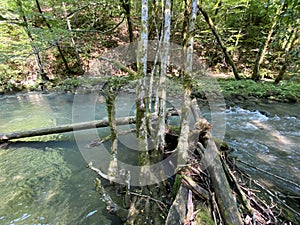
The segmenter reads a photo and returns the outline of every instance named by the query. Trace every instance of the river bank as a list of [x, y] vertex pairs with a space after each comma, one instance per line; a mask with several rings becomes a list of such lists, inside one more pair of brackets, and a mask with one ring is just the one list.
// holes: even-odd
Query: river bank
[[[295, 103], [300, 102], [300, 83], [293, 81], [284, 81], [278, 85], [274, 85], [271, 80], [267, 80], [256, 82], [248, 79], [240, 80], [236, 80], [232, 78], [217, 78], [217, 87], [209, 88], [206, 87], [202, 80], [193, 80], [193, 90], [192, 95], [200, 99], [205, 100], [208, 94], [212, 98], [224, 97], [227, 104], [229, 106], [247, 102], [249, 104], [256, 104], [260, 102], [267, 103], [274, 103], [278, 102], [291, 103]], [[103, 77], [92, 77], [80, 76], [82, 77], [68, 78], [64, 80], [41, 83], [36, 82], [31, 85], [25, 85], [21, 82], [8, 82], [0, 86], [0, 95], [9, 94], [13, 94], [23, 92], [28, 92], [37, 91], [41, 92], [70, 93], [84, 93], [97, 92], [102, 89], [103, 85], [106, 83], [108, 79]], [[168, 91], [173, 96], [179, 95], [181, 83], [179, 79], [168, 79], [169, 87]], [[122, 87], [121, 90], [131, 93], [135, 93], [135, 81], [129, 81], [126, 86]]]

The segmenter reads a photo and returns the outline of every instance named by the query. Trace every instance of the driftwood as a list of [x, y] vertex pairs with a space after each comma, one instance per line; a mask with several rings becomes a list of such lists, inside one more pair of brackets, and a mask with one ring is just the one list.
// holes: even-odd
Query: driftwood
[[229, 167], [223, 159], [223, 166], [226, 172], [231, 179], [232, 182], [234, 186], [237, 191], [238, 196], [239, 195], [242, 202], [244, 206], [250, 214], [252, 217], [254, 212], [254, 211], [252, 207], [251, 206], [250, 202], [247, 198], [246, 194], [243, 191], [238, 183], [237, 179], [234, 175], [232, 171], [231, 171]]
[[165, 224], [166, 225], [182, 224], [185, 219], [187, 214], [187, 210], [188, 190], [184, 185], [181, 185], [177, 193], [175, 200], [174, 200], [172, 205], [170, 208]]
[[[29, 137], [38, 136], [68, 132], [83, 130], [96, 128], [107, 127], [109, 126], [109, 121], [107, 120], [96, 120], [98, 121], [85, 122], [73, 124], [64, 125], [53, 127], [43, 128], [30, 130], [20, 131], [4, 134], [0, 135], [0, 143], [2, 142], [6, 142], [10, 140]], [[119, 125], [135, 124], [135, 118], [136, 117], [132, 116], [131, 117], [127, 117], [121, 118], [116, 119], [116, 124]]]
[[209, 200], [209, 195], [208, 191], [203, 188], [199, 185], [191, 178], [187, 176], [183, 175], [182, 177], [182, 181], [185, 185], [187, 187], [196, 195], [204, 199], [205, 200]]
[[199, 114], [200, 110], [198, 105], [195, 100], [193, 100], [191, 106], [192, 111], [196, 121], [196, 125], [198, 126], [200, 137], [198, 138], [202, 138], [202, 143], [198, 142], [197, 147], [198, 145], [197, 151], [198, 149], [199, 154], [204, 156], [204, 161], [207, 167], [207, 169], [211, 178], [212, 184], [216, 195], [216, 199], [223, 219], [225, 224], [229, 224], [242, 225], [243, 223], [242, 219], [238, 210], [236, 202], [229, 184], [219, 156], [219, 152], [210, 132], [211, 126], [205, 119], [200, 119]]
[[[220, 218], [225, 224], [243, 225], [243, 222], [237, 207], [237, 203], [235, 199], [226, 176], [221, 160], [219, 152], [210, 132], [211, 126], [206, 120], [200, 118], [200, 110], [196, 101], [192, 99], [191, 104], [191, 110], [196, 122], [193, 130], [189, 132], [188, 145], [189, 152], [199, 151], [198, 152], [202, 160], [202, 164], [207, 171], [210, 179], [213, 187], [213, 193], [205, 190], [188, 174], [192, 172], [183, 172], [186, 170], [192, 171], [192, 166], [184, 168], [181, 173], [181, 186], [171, 207], [165, 224], [177, 224], [179, 220], [183, 224], [190, 222], [191, 212], [186, 211], [192, 211], [191, 203], [193, 204], [188, 197], [188, 193], [193, 193], [198, 199], [202, 199], [202, 202], [207, 202], [209, 198], [214, 203], [212, 207], [216, 210], [212, 214], [212, 221], [217, 221], [216, 217]], [[195, 174], [200, 174], [197, 171], [192, 173]], [[185, 208], [185, 212], [181, 210]], [[184, 194], [181, 192], [185, 190]]]
[[[208, 139], [206, 148], [202, 147], [200, 143], [199, 144], [200, 148], [199, 151], [204, 151], [204, 158], [208, 171], [210, 175], [213, 187], [215, 192], [216, 198], [222, 217], [225, 222], [225, 224], [229, 224], [242, 225], [243, 223], [239, 213], [235, 199], [229, 184], [220, 159], [218, 150], [215, 143], [212, 138], [210, 134], [208, 134], [209, 139]], [[210, 157], [214, 155], [216, 157]]]
[[[188, 145], [189, 159], [187, 164], [180, 166], [173, 184], [166, 181], [160, 184], [171, 187], [174, 199], [171, 204], [167, 200], [172, 196], [166, 193], [166, 189], [155, 186], [145, 188], [135, 192], [128, 186], [125, 191], [119, 192], [123, 195], [123, 205], [117, 205], [103, 188], [100, 182], [96, 183], [98, 192], [100, 193], [106, 204], [108, 211], [117, 215], [127, 224], [142, 224], [146, 223], [159, 224], [163, 224], [160, 215], [163, 215], [164, 225], [181, 224], [188, 225], [203, 224], [223, 224], [227, 225], [232, 224], [236, 225], [267, 224], [272, 223], [277, 224], [278, 220], [272, 210], [274, 206], [272, 201], [270, 206], [252, 193], [255, 191], [242, 186], [246, 183], [239, 183], [237, 177], [241, 174], [233, 174], [230, 167], [226, 166], [226, 162], [233, 164], [228, 158], [220, 157], [221, 155], [210, 132], [211, 126], [206, 120], [199, 117], [199, 108], [196, 101], [192, 101], [191, 108], [196, 121], [194, 129], [189, 132]], [[106, 174], [102, 173], [100, 169], [96, 168], [89, 164], [88, 167], [98, 173], [102, 178], [111, 180]], [[271, 195], [272, 199], [276, 199], [276, 195]], [[251, 180], [251, 185], [257, 182]], [[233, 193], [235, 189], [237, 200]], [[172, 148], [167, 150], [174, 152]], [[241, 207], [240, 212], [237, 207]], [[235, 164], [233, 168], [237, 168]]]

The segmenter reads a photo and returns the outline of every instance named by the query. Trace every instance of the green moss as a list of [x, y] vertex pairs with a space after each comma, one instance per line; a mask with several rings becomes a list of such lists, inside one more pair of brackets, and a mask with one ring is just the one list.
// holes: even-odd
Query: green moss
[[217, 146], [220, 151], [228, 151], [230, 148], [228, 144], [222, 140], [218, 138], [214, 137], [213, 138]]
[[172, 125], [168, 125], [169, 130], [170, 134], [176, 135], [179, 136], [180, 134], [180, 126]]
[[175, 181], [172, 188], [172, 195], [175, 199], [175, 195], [176, 196], [181, 184], [181, 176], [178, 174], [176, 174]]
[[208, 208], [206, 206], [202, 208], [198, 211], [198, 212], [196, 216], [196, 220], [197, 224], [202, 225], [213, 225], [215, 224], [211, 216], [211, 214]]
[[[247, 99], [251, 97], [281, 101], [296, 102], [300, 101], [300, 83], [296, 82], [282, 82], [278, 85], [274, 85], [274, 83], [269, 81], [255, 82], [248, 79], [244, 80], [226, 79], [222, 78], [218, 80], [221, 91], [225, 98], [230, 99], [235, 98], [239, 96], [245, 99]], [[198, 92], [202, 91], [201, 84], [197, 84], [193, 86], [195, 87], [194, 92]], [[204, 89], [209, 92], [214, 90]]]

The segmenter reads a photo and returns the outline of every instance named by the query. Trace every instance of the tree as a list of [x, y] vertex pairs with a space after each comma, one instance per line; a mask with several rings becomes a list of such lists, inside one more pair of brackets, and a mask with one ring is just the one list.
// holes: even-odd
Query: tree
[[[72, 73], [72, 71], [65, 57], [59, 44], [57, 40], [55, 40], [54, 45], [56, 46], [59, 53], [62, 58], [64, 64], [66, 68], [69, 73]], [[40, 14], [42, 18], [42, 19], [48, 28], [51, 33], [53, 33], [53, 31], [50, 24], [47, 21], [43, 14], [43, 12], [41, 8], [40, 4], [38, 0], [35, 0], [38, 11]]]
[[124, 10], [127, 22], [128, 31], [129, 37], [129, 41], [132, 42], [133, 42], [134, 37], [133, 34], [133, 30], [131, 18], [131, 5], [130, 0], [120, 0], [122, 6]]
[[[138, 140], [139, 150], [139, 164], [141, 167], [141, 173], [140, 178], [144, 179], [148, 176], [150, 176], [149, 172], [145, 170], [145, 166], [150, 165], [150, 161], [148, 141], [148, 132], [146, 120], [146, 103], [147, 99], [146, 97], [147, 87], [146, 83], [147, 77], [147, 59], [148, 37], [148, 0], [142, 0], [141, 19], [141, 31], [140, 40], [138, 48], [138, 73], [139, 77], [138, 84], [136, 88], [136, 127], [137, 131], [136, 132]], [[141, 183], [144, 183], [145, 180], [141, 180]]]
[[267, 36], [264, 43], [262, 43], [262, 44], [257, 55], [257, 56], [251, 79], [255, 81], [257, 81], [261, 79], [261, 76], [259, 71], [262, 63], [266, 54], [268, 46], [271, 41], [271, 38], [274, 32], [274, 29], [277, 24], [278, 20], [280, 17], [281, 11], [283, 10], [284, 4], [284, 0], [283, 3], [281, 1], [276, 7], [276, 11], [274, 15], [273, 21]]
[[17, 4], [20, 16], [23, 21], [24, 25], [24, 28], [26, 32], [30, 43], [32, 48], [33, 54], [34, 54], [36, 63], [39, 69], [39, 74], [44, 81], [48, 80], [50, 79], [46, 76], [40, 55], [40, 54], [34, 42], [34, 39], [28, 23], [26, 16], [24, 12], [23, 5], [21, 0], [16, 0], [16, 4]]
[[198, 6], [200, 11], [204, 17], [206, 21], [210, 27], [212, 31], [216, 38], [216, 39], [222, 50], [228, 63], [229, 63], [232, 68], [234, 75], [237, 80], [240, 80], [240, 76], [239, 75], [238, 70], [231, 56], [227, 50], [227, 49], [224, 44], [219, 34], [218, 33], [212, 20], [209, 16], [207, 12], [205, 11], [201, 5]]
[[291, 60], [289, 58], [291, 54], [291, 52], [294, 46], [298, 43], [299, 43], [299, 39], [300, 37], [299, 33], [299, 29], [294, 30], [296, 31], [291, 32], [290, 36], [286, 45], [286, 47], [284, 51], [284, 57], [282, 65], [278, 75], [275, 80], [274, 83], [277, 84], [282, 80], [286, 71]]
[[159, 116], [157, 133], [156, 138], [156, 149], [159, 160], [161, 160], [165, 146], [165, 137], [166, 123], [165, 125], [166, 117], [166, 84], [167, 70], [169, 50], [170, 41], [171, 23], [171, 2], [170, 0], [166, 0], [164, 6], [165, 6], [164, 11], [164, 23], [162, 35], [163, 35], [163, 41], [161, 44], [162, 47], [161, 52], [161, 69], [159, 74], [159, 78], [158, 95], [159, 103], [158, 116]]
[[70, 33], [69, 36], [70, 34], [71, 44], [70, 42], [71, 46], [75, 49], [75, 55], [78, 65], [79, 69], [79, 73], [83, 73], [83, 68], [82, 61], [79, 54], [79, 50], [77, 46], [76, 45], [75, 40], [72, 33], [72, 28], [70, 20], [68, 16], [67, 10], [65, 2], [62, 2], [63, 7], [64, 11], [64, 16], [66, 19], [67, 26]]

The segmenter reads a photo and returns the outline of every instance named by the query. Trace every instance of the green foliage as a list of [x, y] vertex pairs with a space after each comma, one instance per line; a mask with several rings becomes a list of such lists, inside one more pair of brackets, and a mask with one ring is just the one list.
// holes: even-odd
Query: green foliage
[[[35, 1], [13, 0], [15, 1], [4, 0], [0, 1], [0, 80], [1, 84], [6, 83], [11, 79], [18, 81], [27, 79], [27, 75], [39, 74], [38, 67], [33, 57], [33, 45], [40, 55], [43, 67], [47, 75], [54, 80], [83, 74], [75, 54], [79, 53], [84, 68], [88, 72], [91, 61], [107, 51], [125, 43], [128, 39], [127, 34], [127, 26], [124, 21], [117, 29], [110, 31], [124, 18], [124, 10], [120, 1], [106, 0], [95, 1], [71, 0], [40, 1], [43, 14], [38, 11]], [[224, 43], [238, 65], [240, 72], [249, 72], [253, 67], [259, 47], [265, 39], [274, 18], [278, 6], [284, 2], [286, 5], [280, 14], [280, 18], [262, 66], [262, 71], [276, 75], [281, 67], [281, 63], [287, 56], [289, 64], [288, 72], [296, 74], [299, 70], [299, 42], [285, 56], [285, 48], [291, 33], [299, 29], [300, 6], [297, 0], [287, 0], [283, 1], [277, 0], [243, 0], [239, 1], [233, 0], [211, 1], [207, 0], [200, 2], [212, 19]], [[195, 51], [208, 66], [213, 68], [215, 72], [228, 70], [228, 65], [223, 54], [203, 17], [199, 14], [196, 21], [195, 42]], [[172, 6], [172, 15], [171, 41], [182, 44], [182, 35], [185, 5], [183, 1], [175, 0]], [[149, 1], [149, 37], [155, 40], [162, 25], [160, 21], [163, 10], [161, 2], [153, 2]], [[141, 2], [131, 0], [131, 19], [137, 41], [141, 26]], [[72, 72], [66, 69], [64, 62], [56, 47], [57, 42], [59, 44]], [[113, 85], [122, 86], [125, 81], [117, 77], [111, 81]], [[69, 86], [77, 86], [76, 82], [68, 80], [62, 85]], [[32, 34], [33, 42], [29, 41], [28, 30]], [[22, 18], [23, 14], [27, 19], [27, 27]], [[72, 31], [68, 30], [67, 21], [69, 21]], [[50, 26], [51, 30], [46, 26], [45, 19]]]
[[275, 85], [271, 82], [259, 82], [257, 83], [251, 80], [244, 80], [240, 81], [219, 79], [219, 84], [222, 90], [225, 97], [230, 98], [236, 96], [240, 96], [246, 99], [250, 97], [254, 97], [263, 98], [271, 100], [282, 101], [295, 102], [300, 100], [300, 83], [292, 82], [283, 82], [279, 85]]
[[204, 208], [200, 209], [201, 210], [197, 209], [196, 220], [197, 224], [204, 225], [204, 224], [207, 225], [213, 225], [216, 223], [212, 220], [211, 215], [211, 214], [209, 210], [205, 205]]

